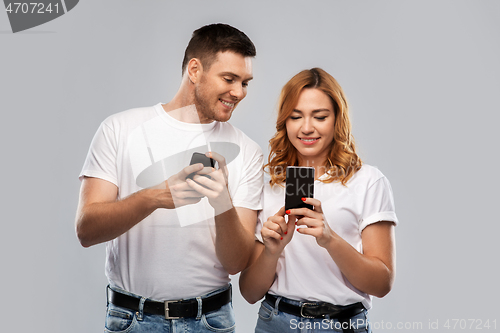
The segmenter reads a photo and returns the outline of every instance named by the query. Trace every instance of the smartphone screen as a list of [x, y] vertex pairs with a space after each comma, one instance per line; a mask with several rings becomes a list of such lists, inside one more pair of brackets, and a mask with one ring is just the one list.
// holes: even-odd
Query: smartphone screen
[[303, 197], [310, 198], [314, 197], [314, 167], [300, 167], [288, 166], [286, 172], [285, 202], [285, 210], [305, 207], [313, 210], [313, 205], [305, 204], [302, 200]]

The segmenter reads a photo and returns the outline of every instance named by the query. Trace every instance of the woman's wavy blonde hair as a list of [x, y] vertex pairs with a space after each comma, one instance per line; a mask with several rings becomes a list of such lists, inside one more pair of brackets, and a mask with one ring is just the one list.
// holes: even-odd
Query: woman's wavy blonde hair
[[348, 105], [342, 88], [332, 76], [320, 68], [314, 68], [301, 71], [285, 84], [280, 95], [276, 128], [277, 131], [270, 141], [269, 163], [264, 166], [271, 177], [270, 185], [278, 184], [282, 185], [286, 179], [286, 166], [298, 166], [298, 157], [296, 148], [289, 141], [286, 128], [286, 121], [290, 116], [297, 104], [299, 96], [302, 90], [308, 88], [316, 88], [328, 95], [332, 101], [335, 117], [334, 136], [327, 159], [324, 162], [327, 177], [321, 180], [326, 183], [337, 181], [345, 185], [350, 178], [361, 168], [362, 162], [356, 153], [354, 139], [351, 133], [351, 124], [348, 112]]

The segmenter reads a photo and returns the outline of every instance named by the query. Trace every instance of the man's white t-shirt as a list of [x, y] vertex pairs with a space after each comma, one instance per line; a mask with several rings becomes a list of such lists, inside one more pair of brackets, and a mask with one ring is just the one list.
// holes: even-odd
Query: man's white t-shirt
[[[318, 301], [327, 302], [338, 305], [346, 305], [362, 302], [366, 309], [371, 309], [371, 296], [358, 290], [349, 283], [326, 250], [318, 245], [314, 237], [294, 232], [292, 240], [287, 244], [278, 261], [275, 280], [268, 293], [300, 301]], [[324, 183], [318, 180], [314, 181], [314, 198], [320, 200], [324, 215], [331, 228], [358, 251], [363, 252], [362, 246], [361, 233], [366, 226], [381, 221], [389, 221], [398, 223], [394, 205], [392, 190], [388, 180], [377, 168], [364, 164], [358, 172], [344, 186], [338, 182]], [[264, 186], [262, 201], [263, 209], [259, 214], [256, 231], [256, 236], [262, 243], [261, 231], [263, 223], [271, 216], [277, 213], [284, 204], [285, 200], [285, 189], [278, 185], [271, 186], [267, 182]]]
[[[228, 123], [214, 122], [207, 124], [194, 124], [181, 122], [173, 118], [162, 108], [161, 103], [151, 107], [137, 108], [110, 116], [102, 123], [94, 137], [80, 176], [97, 177], [115, 184], [118, 188], [118, 199], [122, 199], [142, 189], [160, 184], [189, 165], [193, 152], [215, 151], [225, 157], [228, 170], [228, 188], [234, 206], [257, 210], [261, 209], [260, 196], [262, 188], [262, 152], [259, 146], [239, 130]], [[215, 224], [213, 208], [208, 204], [208, 199], [204, 198], [199, 203], [172, 209], [158, 209], [124, 234], [106, 244], [106, 272], [110, 285], [146, 297], [158, 300], [172, 300], [196, 297], [227, 285], [230, 279], [215, 253]]]

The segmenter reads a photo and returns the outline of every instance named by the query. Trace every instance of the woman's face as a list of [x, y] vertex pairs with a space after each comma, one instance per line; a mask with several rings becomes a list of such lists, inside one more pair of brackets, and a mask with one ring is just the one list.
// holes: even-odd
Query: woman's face
[[334, 137], [335, 114], [332, 102], [329, 96], [319, 89], [313, 88], [306, 88], [301, 91], [298, 102], [294, 110], [286, 121], [286, 127], [289, 140], [297, 150], [300, 164], [309, 166], [320, 165], [325, 161]]

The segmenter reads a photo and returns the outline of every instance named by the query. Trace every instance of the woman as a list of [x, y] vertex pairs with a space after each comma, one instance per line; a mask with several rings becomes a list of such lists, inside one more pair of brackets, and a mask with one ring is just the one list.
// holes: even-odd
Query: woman
[[[240, 290], [247, 301], [253, 304], [265, 296], [260, 309], [256, 332], [288, 332], [300, 329], [322, 332], [371, 332], [366, 312], [371, 306], [371, 295], [382, 297], [391, 290], [395, 274], [395, 251], [394, 228], [398, 221], [395, 213], [391, 187], [388, 181], [378, 169], [362, 163], [356, 152], [352, 136], [347, 103], [341, 87], [331, 75], [319, 68], [299, 72], [283, 88], [280, 99], [276, 134], [270, 141], [270, 162], [266, 165], [271, 177], [270, 183], [266, 184], [263, 195], [263, 210], [259, 216], [256, 248], [247, 268], [240, 275]], [[313, 206], [313, 210], [302, 208], [284, 211], [286, 166], [311, 166], [315, 168], [314, 198], [303, 198], [304, 202]]]

